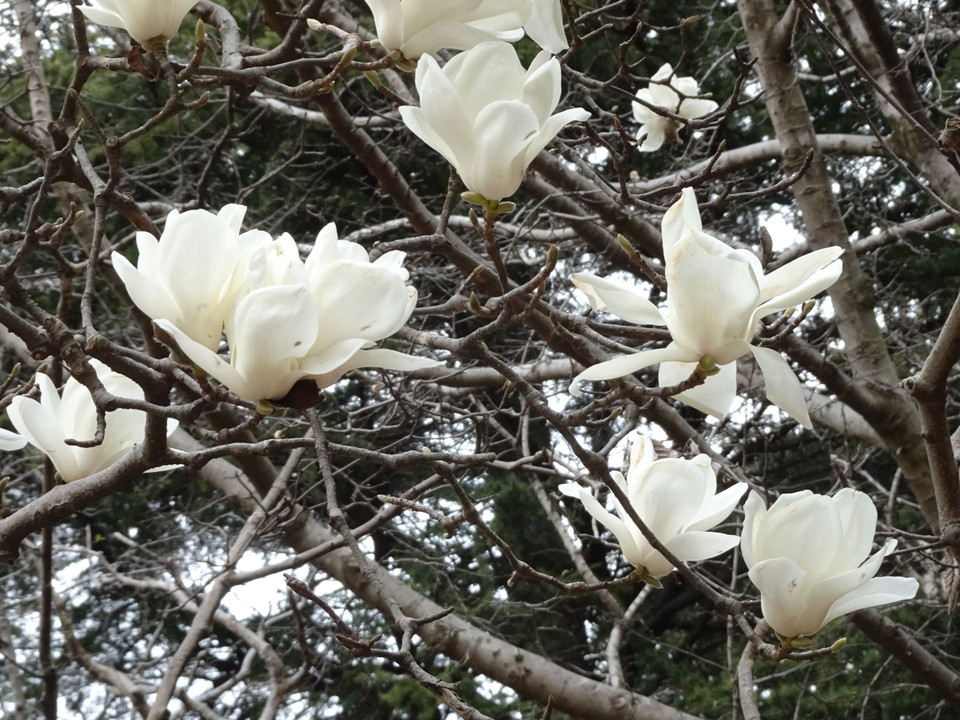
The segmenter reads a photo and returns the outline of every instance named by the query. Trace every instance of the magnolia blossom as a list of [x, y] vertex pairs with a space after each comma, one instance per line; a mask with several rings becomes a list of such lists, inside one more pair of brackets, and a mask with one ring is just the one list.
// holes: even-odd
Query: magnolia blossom
[[[717, 103], [711, 100], [697, 98], [699, 91], [697, 81], [691, 77], [672, 77], [674, 68], [669, 64], [664, 64], [652, 77], [649, 87], [638, 91], [636, 97], [650, 105], [662, 108], [688, 119], [696, 118], [709, 114], [718, 108]], [[641, 124], [637, 136], [640, 151], [655, 151], [660, 148], [665, 140], [678, 140], [677, 134], [682, 125], [680, 121], [661, 115], [654, 110], [635, 101], [632, 105], [635, 118]]]
[[[365, 249], [357, 243], [338, 240], [336, 228], [332, 223], [322, 229], [306, 262], [301, 261], [295, 242], [288, 234], [257, 247], [250, 257], [246, 285], [230, 309], [224, 326], [231, 353], [228, 361], [169, 319], [157, 319], [157, 324], [169, 333], [190, 359], [240, 397], [252, 401], [283, 398], [300, 379], [314, 380], [320, 389], [333, 383], [349, 370], [362, 367], [379, 367], [397, 370], [413, 370], [438, 365], [436, 361], [374, 347], [374, 342], [390, 336], [405, 324], [417, 302], [417, 290], [406, 285], [408, 273], [402, 266], [404, 253], [392, 250], [371, 263]], [[216, 256], [207, 258], [207, 265], [216, 262]]]
[[582, 108], [569, 109], [551, 116], [560, 99], [560, 64], [544, 50], [535, 58], [528, 70], [524, 70], [513, 47], [503, 42], [487, 42], [456, 56], [441, 69], [432, 57], [425, 55], [419, 60], [415, 80], [421, 103], [420, 107], [400, 107], [401, 117], [410, 130], [454, 165], [467, 188], [490, 201], [497, 201], [515, 193], [529, 164], [566, 124], [590, 117]]
[[223, 325], [239, 291], [246, 283], [249, 260], [255, 250], [270, 243], [272, 239], [269, 234], [256, 230], [240, 235], [240, 227], [246, 208], [240, 205], [227, 205], [216, 215], [205, 210], [193, 210], [181, 213], [175, 210], [170, 213], [159, 241], [147, 232], [137, 232], [138, 262], [135, 268], [121, 253], [112, 253], [112, 264], [135, 304], [152, 319], [167, 319], [193, 340], [212, 350], [219, 346]]
[[568, 47], [565, 37], [559, 0], [364, 0], [372, 12], [379, 39], [383, 47], [409, 61], [434, 53], [442, 48], [466, 50], [483, 42], [497, 40], [512, 42], [520, 39], [526, 33], [545, 50], [556, 53]]
[[[67, 439], [86, 441], [95, 439], [97, 426], [97, 411], [91, 392], [82, 384], [71, 376], [65, 384], [61, 396], [49, 376], [41, 373], [36, 376], [36, 383], [40, 391], [40, 402], [23, 396], [14, 397], [7, 411], [10, 421], [26, 440], [48, 456], [65, 482], [70, 482], [96, 473], [109, 467], [144, 439], [146, 415], [142, 410], [118, 409], [107, 413], [103, 443], [87, 448], [65, 444]], [[112, 370], [98, 360], [89, 360], [100, 381], [108, 392], [118, 397], [143, 400], [143, 391], [133, 380]], [[170, 435], [177, 427], [176, 420], [168, 420], [167, 429]]]
[[814, 251], [765, 275], [759, 260], [750, 251], [734, 249], [704, 232], [693, 189], [685, 188], [679, 201], [668, 210], [662, 222], [662, 237], [667, 287], [666, 318], [644, 295], [641, 289], [584, 273], [573, 275], [572, 282], [585, 292], [593, 308], [608, 311], [630, 322], [667, 326], [673, 341], [665, 348], [625, 355], [590, 367], [575, 378], [571, 391], [580, 380], [603, 380], [622, 377], [659, 362], [659, 384], [666, 387], [687, 379], [699, 367], [717, 371], [702, 384], [676, 396], [679, 400], [721, 419], [728, 411], [736, 395], [736, 359], [751, 352], [764, 377], [767, 398], [808, 428], [811, 424], [800, 384], [787, 362], [775, 350], [751, 344], [761, 317], [795, 306], [832, 285], [840, 275], [842, 248], [834, 247]]
[[91, 0], [92, 6], [80, 5], [79, 9], [90, 20], [99, 24], [124, 29], [146, 49], [150, 50], [165, 46], [168, 39], [176, 35], [186, 14], [197, 4], [197, 0]]
[[[729, 515], [747, 489], [746, 483], [738, 483], [717, 494], [716, 477], [707, 456], [701, 454], [691, 460], [672, 458], [656, 460], [653, 444], [647, 437], [636, 434], [632, 445], [630, 465], [626, 479], [620, 472], [612, 472], [613, 479], [624, 492], [639, 517], [666, 548], [682, 561], [697, 561], [716, 556], [736, 546], [739, 540], [736, 536], [707, 531]], [[558, 487], [563, 494], [580, 499], [588, 512], [614, 534], [626, 559], [643, 573], [656, 577], [668, 574], [675, 568], [661, 553], [653, 548], [614, 496], [613, 500], [618, 515], [610, 512], [587, 490], [574, 483], [567, 483]]]
[[752, 581], [760, 591], [763, 616], [769, 625], [784, 639], [811, 636], [832, 620], [853, 611], [914, 598], [918, 588], [917, 579], [902, 577], [875, 577], [883, 560], [896, 546], [896, 540], [889, 539], [878, 552], [870, 556], [877, 520], [877, 511], [869, 497], [863, 493], [845, 487], [832, 497], [815, 494], [808, 490], [781, 495], [768, 510], [759, 493], [752, 492], [745, 504], [745, 517], [742, 538], [742, 553]]

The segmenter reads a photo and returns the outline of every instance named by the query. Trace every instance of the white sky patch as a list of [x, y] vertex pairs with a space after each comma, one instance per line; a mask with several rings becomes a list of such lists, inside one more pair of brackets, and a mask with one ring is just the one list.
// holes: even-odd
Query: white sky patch
[[760, 216], [760, 225], [766, 228], [772, 240], [774, 251], [781, 252], [805, 241], [804, 235], [795, 227], [787, 222], [782, 212], [786, 209], [782, 206], [774, 205], [772, 214]]

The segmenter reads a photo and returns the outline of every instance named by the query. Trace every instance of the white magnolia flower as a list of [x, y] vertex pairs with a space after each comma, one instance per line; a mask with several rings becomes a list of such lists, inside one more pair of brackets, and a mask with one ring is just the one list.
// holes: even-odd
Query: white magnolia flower
[[659, 384], [664, 387], [674, 385], [688, 378], [703, 360], [706, 366], [716, 365], [718, 372], [702, 384], [676, 396], [679, 400], [721, 419], [728, 411], [736, 395], [736, 359], [751, 352], [764, 377], [767, 398], [806, 427], [811, 425], [800, 383], [787, 362], [775, 350], [751, 344], [761, 318], [803, 302], [833, 284], [842, 271], [839, 246], [814, 251], [764, 275], [759, 259], [749, 251], [734, 249], [704, 232], [693, 189], [685, 188], [680, 200], [667, 211], [662, 223], [662, 237], [667, 287], [666, 319], [640, 289], [581, 272], [571, 277], [575, 285], [586, 293], [592, 308], [608, 311], [630, 322], [667, 326], [673, 341], [665, 348], [625, 355], [590, 367], [575, 378], [571, 391], [580, 380], [605, 380], [624, 376], [659, 362]]
[[257, 230], [240, 235], [241, 224], [246, 208], [240, 205], [227, 205], [216, 215], [205, 210], [193, 210], [181, 213], [175, 210], [170, 213], [159, 241], [147, 232], [137, 232], [139, 255], [136, 269], [122, 254], [112, 254], [112, 264], [135, 304], [151, 318], [169, 320], [193, 340], [214, 351], [219, 345], [223, 325], [240, 289], [246, 284], [249, 260], [255, 249], [271, 242], [269, 234]]
[[[107, 413], [103, 442], [96, 447], [83, 448], [66, 444], [67, 439], [86, 441], [95, 439], [97, 424], [96, 406], [88, 389], [72, 377], [65, 382], [61, 397], [49, 376], [41, 373], [35, 379], [40, 391], [40, 401], [21, 396], [14, 397], [7, 411], [11, 423], [32, 444], [48, 456], [65, 483], [92, 475], [109, 467], [125, 455], [137, 444], [143, 441], [147, 415], [142, 411], [130, 409], [119, 409]], [[129, 378], [112, 370], [101, 362], [91, 359], [90, 363], [106, 390], [117, 397], [139, 400], [143, 399], [143, 392], [139, 385]], [[168, 420], [168, 435], [176, 429], [178, 421]]]
[[186, 14], [197, 4], [197, 0], [90, 0], [92, 5], [79, 5], [80, 10], [90, 20], [99, 24], [124, 29], [146, 49], [151, 50], [164, 46], [169, 39], [176, 35]]
[[878, 552], [870, 556], [877, 520], [877, 511], [869, 497], [863, 493], [845, 487], [832, 497], [815, 494], [808, 490], [781, 495], [768, 510], [759, 494], [753, 491], [745, 503], [745, 516], [741, 547], [750, 578], [760, 591], [762, 612], [768, 624], [783, 638], [809, 637], [833, 619], [854, 611], [913, 598], [918, 590], [917, 579], [902, 577], [874, 578], [883, 560], [896, 546], [896, 540], [888, 540]]
[[567, 48], [559, 0], [364, 0], [372, 12], [379, 40], [386, 50], [400, 54], [402, 60], [413, 61], [424, 55], [432, 54], [443, 48], [467, 50], [483, 42], [497, 40], [513, 42], [523, 37], [524, 31], [545, 50], [555, 53]]
[[376, 341], [390, 336], [405, 324], [417, 302], [417, 290], [406, 285], [408, 273], [402, 266], [404, 252], [388, 252], [372, 263], [361, 245], [338, 239], [334, 224], [323, 227], [306, 262], [300, 260], [294, 241], [288, 234], [257, 248], [249, 261], [248, 286], [238, 297], [226, 320], [225, 331], [230, 350], [229, 361], [195, 340], [170, 320], [157, 320], [190, 359], [240, 397], [252, 401], [283, 398], [300, 379], [311, 379], [320, 389], [337, 381], [348, 370], [363, 367], [379, 367], [396, 370], [411, 370], [436, 366], [438, 362], [372, 346]]
[[425, 55], [419, 60], [415, 80], [421, 107], [400, 107], [401, 117], [410, 130], [454, 165], [467, 188], [490, 201], [497, 201], [515, 193], [529, 164], [566, 124], [590, 117], [582, 108], [569, 109], [551, 116], [560, 99], [560, 63], [545, 50], [536, 57], [528, 70], [524, 70], [513, 47], [506, 43], [489, 41], [457, 55], [441, 69], [432, 57]]
[[[707, 531], [729, 516], [747, 489], [746, 483], [739, 483], [717, 494], [716, 477], [707, 456], [701, 454], [691, 460], [672, 458], [656, 460], [652, 441], [636, 433], [631, 449], [631, 460], [626, 480], [620, 472], [611, 472], [615, 481], [626, 494], [637, 514], [666, 548], [682, 561], [697, 561], [716, 556], [736, 546], [740, 540], [737, 536]], [[666, 575], [674, 569], [672, 564], [646, 540], [617, 499], [612, 498], [618, 514], [612, 514], [586, 489], [574, 483], [567, 483], [558, 487], [563, 494], [580, 499], [588, 512], [614, 534], [626, 559], [638, 569], [656, 577]]]
[[[660, 107], [688, 119], [698, 118], [717, 110], [718, 104], [712, 100], [696, 98], [699, 92], [697, 81], [691, 77], [672, 77], [674, 68], [669, 64], [664, 64], [652, 77], [649, 87], [640, 90], [636, 93], [637, 98], [651, 105]], [[677, 134], [682, 126], [681, 122], [665, 116], [638, 102], [632, 103], [634, 116], [641, 125], [637, 135], [640, 151], [657, 151], [665, 140], [677, 140]]]

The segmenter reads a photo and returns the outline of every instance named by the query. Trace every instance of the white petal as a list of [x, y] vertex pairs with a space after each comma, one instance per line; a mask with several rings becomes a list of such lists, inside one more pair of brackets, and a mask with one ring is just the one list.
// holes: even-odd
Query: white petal
[[317, 349], [350, 338], [369, 340], [380, 340], [396, 332], [407, 320], [416, 302], [416, 292], [404, 284], [403, 276], [391, 267], [339, 261], [316, 272], [311, 281], [311, 290], [316, 309], [314, 314], [322, 328], [314, 336]]
[[309, 377], [314, 380], [320, 388], [328, 387], [337, 381], [347, 372], [354, 369], [375, 367], [387, 370], [404, 371], [410, 371], [441, 366], [443, 362], [427, 358], [414, 356], [383, 348], [371, 348], [356, 350], [343, 362], [330, 371], [314, 372], [314, 358], [308, 358], [303, 364], [303, 369], [309, 372]]
[[671, 253], [676, 245], [688, 230], [702, 231], [702, 222], [695, 193], [692, 188], [687, 187], [682, 189], [680, 199], [670, 207], [663, 217], [661, 226], [663, 251], [665, 256]]
[[763, 277], [760, 281], [760, 304], [754, 317], [758, 319], [770, 314], [796, 305], [814, 296], [834, 283], [842, 272], [842, 264], [836, 261], [843, 252], [842, 248], [830, 247], [813, 252], [795, 260]]
[[[736, 396], [736, 363], [719, 366], [719, 372], [712, 376], [708, 376], [703, 384], [673, 396], [677, 400], [719, 419], [726, 416]], [[662, 387], [668, 387], [686, 380], [696, 368], [700, 358], [695, 362], [665, 362], [660, 365], [658, 384]]]
[[666, 348], [650, 350], [616, 357], [610, 360], [589, 367], [576, 376], [571, 383], [570, 388], [571, 394], [580, 395], [577, 384], [585, 380], [607, 380], [626, 376], [652, 365], [672, 360], [689, 361], [693, 359], [693, 354], [678, 347], [674, 343]]
[[556, 136], [565, 126], [573, 122], [581, 122], [587, 120], [590, 116], [589, 112], [581, 108], [570, 108], [549, 117], [529, 143], [525, 153], [524, 165], [528, 166], [535, 158]]
[[653, 152], [661, 148], [666, 136], [667, 120], [658, 116], [643, 124], [639, 129], [637, 135], [637, 139], [640, 144], [637, 148], [643, 152]]
[[903, 577], [885, 577], [871, 579], [853, 591], [837, 600], [828, 610], [824, 619], [825, 624], [836, 618], [861, 609], [898, 602], [914, 598], [919, 588], [919, 584], [916, 579]]
[[483, 108], [477, 116], [474, 137], [476, 152], [473, 163], [469, 167], [461, 168], [461, 176], [467, 188], [491, 200], [499, 200], [513, 195], [519, 187], [526, 168], [525, 153], [540, 129], [537, 119], [530, 107], [518, 101], [497, 101]]
[[0, 450], [7, 451], [13, 451], [23, 448], [28, 442], [28, 438], [22, 435], [0, 428]]
[[638, 548], [634, 535], [625, 521], [605, 509], [589, 491], [573, 483], [565, 483], [558, 488], [563, 494], [580, 499], [588, 513], [612, 532], [617, 539], [623, 553], [627, 560], [636, 567], [642, 567], [648, 555], [647, 548]]
[[542, 52], [535, 60], [528, 69], [519, 99], [531, 107], [541, 125], [545, 122], [557, 106], [561, 96], [561, 74], [559, 61], [551, 56], [546, 52]]
[[767, 398], [775, 405], [794, 418], [804, 427], [810, 429], [812, 425], [807, 409], [800, 382], [789, 365], [779, 353], [769, 348], [751, 346], [751, 350], [764, 377]]
[[[59, 418], [46, 403], [19, 396], [13, 399], [7, 410], [8, 417], [18, 432], [28, 439], [29, 443], [46, 454], [66, 482], [81, 478], [72, 447], [65, 445], [66, 437], [60, 425]], [[49, 393], [59, 398], [51, 380], [45, 374], [38, 374], [36, 381], [41, 390], [42, 398]]]
[[560, 0], [533, 0], [533, 12], [530, 18], [524, 26], [527, 35], [542, 48], [551, 53], [556, 54], [561, 52], [569, 47], [565, 34]]
[[822, 627], [829, 604], [821, 598], [809, 597], [806, 591], [806, 571], [792, 559], [785, 557], [775, 557], [760, 562], [750, 569], [749, 577], [761, 592], [761, 607], [764, 618], [772, 628], [783, 637], [812, 636]]
[[681, 560], [687, 562], [695, 562], [711, 558], [721, 554], [737, 546], [740, 540], [739, 536], [723, 533], [699, 531], [688, 531], [671, 538], [664, 543], [669, 550]]
[[257, 397], [250, 383], [243, 377], [228, 362], [206, 347], [192, 340], [178, 328], [168, 321], [159, 319], [156, 324], [171, 335], [180, 349], [190, 360], [241, 398], [248, 399], [254, 402], [264, 397]]
[[877, 525], [878, 515], [877, 509], [869, 495], [850, 488], [842, 488], [832, 498], [843, 529], [843, 537], [840, 547], [835, 555], [836, 566], [840, 571], [859, 566], [870, 554]]
[[748, 484], [741, 482], [737, 482], [732, 486], [709, 498], [688, 527], [688, 531], [693, 530], [706, 530], [713, 527], [728, 517], [733, 510], [743, 497], [749, 488]]
[[626, 321], [644, 325], [664, 325], [665, 321], [659, 310], [642, 292], [642, 288], [638, 286], [632, 287], [610, 278], [603, 278], [587, 273], [577, 273], [569, 277], [573, 284], [585, 294], [593, 309], [607, 311]]
[[764, 500], [757, 491], [751, 491], [744, 504], [744, 518], [741, 543], [741, 552], [747, 567], [751, 568], [764, 557], [759, 556], [757, 549], [757, 543], [767, 510]]
[[678, 113], [684, 117], [689, 119], [698, 118], [709, 114], [718, 108], [718, 104], [712, 100], [704, 99], [684, 99], [681, 103]]
[[237, 306], [232, 335], [228, 335], [231, 352], [231, 364], [257, 396], [244, 398], [252, 401], [283, 397], [298, 378], [304, 374], [298, 371], [299, 361], [316, 342], [319, 331], [319, 323], [315, 304], [307, 288], [301, 285], [282, 285], [259, 289], [244, 297]]
[[678, 241], [665, 251], [665, 273], [668, 285], [667, 301], [668, 327], [674, 340], [680, 345], [714, 357], [718, 364], [726, 364], [738, 356], [731, 357], [725, 352], [732, 341], [749, 341], [753, 334], [751, 319], [759, 294], [755, 268], [745, 252], [733, 250], [712, 236], [688, 228]]

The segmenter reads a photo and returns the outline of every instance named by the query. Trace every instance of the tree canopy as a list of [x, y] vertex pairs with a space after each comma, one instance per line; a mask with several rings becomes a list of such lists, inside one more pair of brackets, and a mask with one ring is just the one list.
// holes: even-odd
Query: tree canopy
[[944, 0], [725, 0], [717, 3], [620, 0], [71, 0], [16, 0], [0, 9], [0, 449], [0, 713], [3, 717], [401, 720], [950, 718], [960, 710], [960, 672], [954, 616], [960, 594], [960, 304], [960, 11]]

